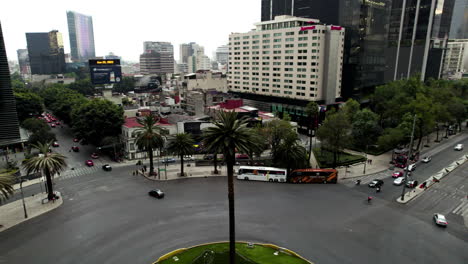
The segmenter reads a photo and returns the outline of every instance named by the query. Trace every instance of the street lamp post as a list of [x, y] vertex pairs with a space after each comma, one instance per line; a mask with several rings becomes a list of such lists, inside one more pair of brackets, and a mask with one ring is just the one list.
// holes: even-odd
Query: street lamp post
[[411, 135], [410, 144], [410, 148], [408, 157], [406, 161], [404, 173], [404, 178], [405, 180], [403, 184], [402, 192], [401, 197], [401, 201], [404, 201], [404, 195], [405, 191], [406, 183], [408, 179], [408, 162], [411, 157], [412, 153], [413, 145], [414, 134], [416, 119], [416, 115], [414, 115], [413, 125]]
[[367, 154], [368, 150], [368, 145], [366, 145], [365, 160], [364, 166], [363, 173], [365, 176], [366, 166], [368, 162], [368, 158]]
[[24, 180], [22, 176], [20, 179], [20, 186], [22, 201], [24, 212], [24, 217], [27, 218], [28, 218], [27, 210], [25, 205], [24, 196], [22, 185], [22, 184]]

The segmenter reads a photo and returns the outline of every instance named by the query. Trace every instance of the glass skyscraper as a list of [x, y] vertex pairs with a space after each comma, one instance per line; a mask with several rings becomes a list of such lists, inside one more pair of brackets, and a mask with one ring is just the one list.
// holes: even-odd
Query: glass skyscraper
[[32, 33], [26, 33], [27, 45], [31, 70], [32, 74], [46, 75], [47, 74], [60, 74], [65, 72], [65, 60], [62, 34], [56, 30], [48, 32]]
[[2, 29], [0, 23], [0, 146], [10, 145], [16, 143], [20, 141], [19, 121], [17, 115], [15, 97], [14, 97], [11, 85], [10, 76], [7, 58], [3, 38]]
[[71, 57], [74, 62], [85, 62], [89, 59], [95, 58], [95, 48], [94, 39], [93, 24], [92, 17], [88, 16], [72, 11], [67, 11], [67, 15], [69, 35], [71, 51]]

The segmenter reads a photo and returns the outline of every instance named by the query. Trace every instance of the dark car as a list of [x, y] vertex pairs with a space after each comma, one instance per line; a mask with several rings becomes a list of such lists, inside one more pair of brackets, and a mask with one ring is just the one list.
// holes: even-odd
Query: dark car
[[381, 180], [379, 179], [375, 179], [369, 183], [368, 186], [372, 188], [379, 187], [383, 185], [385, 183]]
[[163, 163], [175, 163], [176, 162], [175, 158], [166, 158], [161, 161]]
[[56, 141], [51, 145], [54, 147], [59, 147], [59, 143]]
[[111, 171], [112, 169], [112, 167], [108, 164], [106, 164], [102, 166], [102, 169], [105, 171]]
[[72, 150], [75, 152], [79, 152], [79, 147], [77, 146], [72, 146]]
[[164, 192], [159, 189], [154, 189], [148, 192], [150, 193], [147, 193], [151, 196], [159, 199], [164, 197]]

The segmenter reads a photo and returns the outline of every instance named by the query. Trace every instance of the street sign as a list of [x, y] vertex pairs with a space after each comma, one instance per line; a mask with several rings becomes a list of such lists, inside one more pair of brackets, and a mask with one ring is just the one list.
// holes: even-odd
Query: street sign
[[103, 60], [105, 59], [99, 60], [93, 59], [89, 60], [89, 64], [91, 79], [92, 84], [109, 84], [120, 83], [122, 79], [121, 68], [119, 59], [107, 60]]
[[160, 172], [165, 171], [167, 170], [165, 169], [159, 169]]

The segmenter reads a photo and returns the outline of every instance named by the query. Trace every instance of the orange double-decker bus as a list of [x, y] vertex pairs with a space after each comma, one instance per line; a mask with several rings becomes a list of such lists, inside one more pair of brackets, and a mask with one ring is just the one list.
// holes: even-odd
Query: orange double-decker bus
[[335, 169], [316, 169], [310, 168], [308, 169], [298, 169], [291, 172], [288, 176], [287, 180], [291, 183], [337, 183], [338, 177], [338, 171]]

